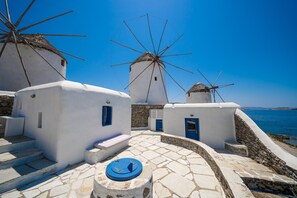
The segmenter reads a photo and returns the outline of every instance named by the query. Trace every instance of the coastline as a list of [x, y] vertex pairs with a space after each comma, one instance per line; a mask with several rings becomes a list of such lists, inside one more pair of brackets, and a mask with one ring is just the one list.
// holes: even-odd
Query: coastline
[[280, 108], [261, 108], [257, 109], [253, 107], [249, 107], [244, 111], [268, 136], [272, 137], [281, 142], [290, 146], [297, 147], [297, 123], [296, 125], [297, 117], [297, 111], [293, 108], [284, 107]]
[[260, 107], [242, 107], [239, 109], [244, 110], [277, 110], [292, 111], [297, 110], [297, 108], [287, 107], [276, 107], [272, 108]]
[[286, 135], [278, 134], [268, 134], [269, 137], [278, 145], [289, 153], [295, 156], [296, 158], [297, 156], [297, 146], [293, 145], [290, 144], [285, 141], [290, 139], [290, 136]]

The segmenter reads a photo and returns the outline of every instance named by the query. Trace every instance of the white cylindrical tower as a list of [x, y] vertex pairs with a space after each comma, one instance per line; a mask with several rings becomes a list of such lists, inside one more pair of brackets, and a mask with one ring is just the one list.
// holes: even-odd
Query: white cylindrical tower
[[164, 72], [165, 65], [159, 60], [157, 61], [155, 57], [151, 53], [147, 52], [138, 58], [131, 64], [130, 69], [130, 95], [132, 103], [159, 104], [165, 104], [168, 102], [166, 88]]
[[211, 96], [210, 89], [205, 85], [201, 83], [196, 83], [196, 84], [192, 86], [192, 87], [186, 94], [186, 103], [210, 103], [211, 101]]
[[[43, 36], [39, 35], [27, 35], [23, 37], [25, 37], [38, 53], [35, 52], [29, 45], [18, 40], [18, 46], [22, 58], [24, 63], [27, 74], [32, 86], [46, 83], [64, 80], [66, 73], [67, 60], [60, 54], [58, 50], [49, 43]], [[11, 39], [7, 44], [0, 59], [0, 90], [7, 91], [17, 91], [24, 88], [29, 86], [14, 42]], [[56, 71], [45, 61], [47, 61], [58, 71]], [[4, 42], [0, 43], [0, 50], [2, 47]]]

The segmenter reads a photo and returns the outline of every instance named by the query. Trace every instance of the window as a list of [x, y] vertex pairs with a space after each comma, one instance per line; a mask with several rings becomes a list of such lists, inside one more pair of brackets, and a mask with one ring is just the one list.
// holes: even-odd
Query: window
[[61, 59], [61, 65], [64, 66], [65, 66], [65, 60]]
[[191, 132], [193, 132], [191, 131], [196, 132], [196, 123], [194, 121], [188, 120], [186, 121], [187, 127], [187, 131]]
[[42, 112], [39, 112], [38, 115], [38, 128], [42, 128]]
[[157, 81], [157, 77], [156, 76], [154, 77], [155, 81]]
[[103, 106], [102, 109], [102, 126], [107, 126], [112, 124], [112, 107], [110, 106]]

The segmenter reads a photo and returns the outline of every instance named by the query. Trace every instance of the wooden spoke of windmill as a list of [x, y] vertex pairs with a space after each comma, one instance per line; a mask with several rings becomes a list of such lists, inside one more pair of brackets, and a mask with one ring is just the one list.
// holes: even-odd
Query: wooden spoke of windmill
[[[39, 33], [35, 34], [21, 33], [24, 31], [41, 24], [68, 14], [73, 12], [72, 10], [47, 18], [29, 25], [19, 28], [18, 27], [21, 23], [23, 19], [28, 12], [36, 1], [37, 0], [32, 0], [30, 3], [16, 21], [14, 24], [11, 20], [9, 7], [8, 0], [4, 0], [6, 15], [0, 11], [0, 22], [4, 24], [7, 29], [0, 29], [1, 32], [0, 43], [3, 43], [2, 47], [0, 50], [0, 58], [1, 58], [6, 48], [8, 43], [10, 42], [14, 43], [19, 59], [27, 81], [29, 86], [31, 86], [30, 77], [28, 74], [27, 70], [22, 53], [19, 46], [20, 43], [28, 45], [39, 57], [43, 60], [56, 72], [64, 79], [66, 79], [43, 55], [34, 48], [41, 46], [42, 44], [35, 41], [31, 38], [35, 36], [39, 37], [40, 36], [55, 36], [59, 36], [82, 37], [86, 37], [85, 35], [75, 34], [55, 34]], [[59, 50], [50, 49], [59, 52], [78, 59], [83, 60], [84, 59], [66, 52]]]
[[220, 85], [216, 85], [217, 82], [222, 73], [222, 72], [219, 73], [215, 81], [213, 82], [215, 83], [211, 83], [202, 72], [198, 69], [197, 70], [204, 79], [208, 82], [210, 87], [209, 88], [210, 92], [211, 91], [213, 97], [213, 101], [216, 102], [216, 94], [218, 95], [221, 100], [221, 101], [225, 102], [225, 101], [221, 95], [219, 93], [217, 89], [223, 88], [226, 87], [236, 85], [233, 83]]
[[34, 34], [20, 34], [24, 36], [25, 36], [29, 35], [27, 36], [34, 35], [49, 36], [60, 37], [58, 36], [67, 37], [86, 37], [86, 35], [76, 34], [55, 34], [41, 33], [38, 33]]
[[[135, 78], [131, 80], [129, 84], [124, 88], [126, 89], [139, 78], [150, 68], [151, 68], [150, 78], [147, 91], [146, 98], [146, 102], [147, 102], [149, 95], [152, 81], [154, 72], [159, 70], [162, 80], [164, 91], [167, 95], [165, 83], [163, 78], [162, 71], [164, 71], [174, 82], [180, 88], [185, 92], [185, 90], [173, 77], [166, 69], [164, 65], [168, 65], [177, 69], [193, 74], [193, 72], [171, 63], [163, 59], [168, 57], [183, 56], [190, 55], [191, 53], [167, 54], [168, 50], [180, 40], [183, 36], [183, 34], [178, 37], [170, 44], [161, 50], [162, 45], [164, 36], [168, 22], [168, 20], [166, 20], [162, 30], [161, 36], [160, 37], [158, 43], [155, 43], [154, 40], [152, 31], [150, 18], [148, 14], [146, 14], [146, 18], [147, 26], [149, 34], [149, 39], [151, 43], [153, 53], [149, 52], [148, 49], [141, 41], [137, 36], [134, 31], [125, 19], [123, 22], [125, 26], [134, 39], [145, 52], [144, 52], [117, 41], [110, 40], [115, 44], [141, 54], [144, 56], [145, 54], [149, 54], [150, 64], [143, 68]], [[111, 66], [113, 67], [117, 66], [130, 65], [134, 64], [136, 61], [130, 62], [132, 61], [127, 61], [123, 63], [112, 64]]]

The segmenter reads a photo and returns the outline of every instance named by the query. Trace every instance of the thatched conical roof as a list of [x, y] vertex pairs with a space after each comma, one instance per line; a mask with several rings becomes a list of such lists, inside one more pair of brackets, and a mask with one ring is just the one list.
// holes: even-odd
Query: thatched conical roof
[[196, 85], [195, 83], [187, 93], [200, 92], [210, 92], [210, 91], [209, 87], [208, 87], [202, 83], [196, 83]]
[[154, 59], [153, 53], [152, 55], [150, 52], [146, 52], [144, 53], [135, 60], [133, 62], [131, 65], [132, 65], [139, 62], [146, 61], [153, 61]]
[[[48, 50], [58, 55], [65, 60], [66, 60], [58, 50], [45, 38], [42, 35], [38, 34], [29, 34], [27, 35], [23, 35], [23, 36], [27, 41], [30, 45]], [[27, 45], [26, 44], [23, 40], [18, 39], [17, 42], [20, 43]], [[8, 42], [14, 42], [14, 39], [12, 38], [10, 38]]]

